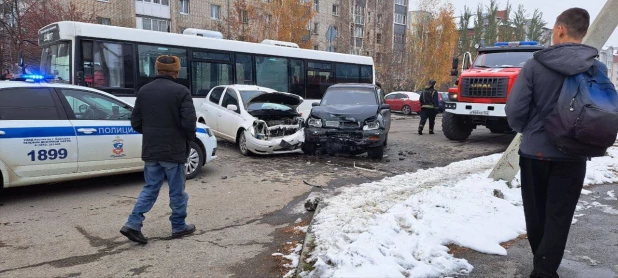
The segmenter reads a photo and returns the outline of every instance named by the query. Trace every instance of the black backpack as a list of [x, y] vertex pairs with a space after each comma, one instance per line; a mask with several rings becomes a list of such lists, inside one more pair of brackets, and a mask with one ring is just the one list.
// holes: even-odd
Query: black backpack
[[606, 74], [606, 68], [600, 61], [596, 61], [594, 65], [586, 72], [566, 77], [561, 89], [559, 97], [555, 107], [551, 113], [545, 120], [545, 129], [550, 141], [566, 154], [582, 157], [599, 157], [605, 155], [607, 148], [611, 147], [616, 141], [618, 130], [618, 93]]

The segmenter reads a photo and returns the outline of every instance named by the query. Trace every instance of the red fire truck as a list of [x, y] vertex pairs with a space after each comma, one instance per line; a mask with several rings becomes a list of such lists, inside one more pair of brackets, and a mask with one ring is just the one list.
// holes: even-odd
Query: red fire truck
[[[477, 58], [472, 62], [472, 55], [468, 52], [463, 55], [462, 72], [455, 84], [457, 87], [449, 89], [449, 99], [445, 104], [445, 110], [442, 120], [442, 126], [445, 136], [451, 140], [461, 141], [466, 140], [477, 126], [485, 126], [493, 133], [499, 133], [512, 132], [506, 119], [505, 106], [510, 91], [522, 67], [528, 59], [532, 58], [533, 53], [544, 48], [533, 41], [524, 41], [520, 42], [498, 42], [494, 46], [478, 48]], [[454, 58], [451, 76], [458, 76], [459, 58]]]

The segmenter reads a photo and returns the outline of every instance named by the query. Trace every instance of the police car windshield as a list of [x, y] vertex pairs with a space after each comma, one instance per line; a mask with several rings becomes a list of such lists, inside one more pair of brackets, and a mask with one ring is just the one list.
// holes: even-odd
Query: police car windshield
[[341, 87], [337, 88], [328, 89], [322, 100], [321, 104], [322, 106], [327, 105], [377, 105], [377, 99], [376, 94], [374, 90], [370, 88], [345, 88]]
[[522, 67], [529, 59], [533, 57], [534, 52], [497, 52], [495, 53], [481, 53], [477, 58], [474, 63], [473, 68], [518, 68]]

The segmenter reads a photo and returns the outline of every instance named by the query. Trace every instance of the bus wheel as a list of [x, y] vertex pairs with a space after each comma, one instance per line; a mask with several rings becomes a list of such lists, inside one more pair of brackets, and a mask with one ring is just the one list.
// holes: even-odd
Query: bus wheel
[[448, 139], [456, 141], [464, 141], [470, 136], [472, 131], [474, 127], [466, 121], [465, 116], [456, 115], [451, 113], [445, 112], [442, 118], [442, 126], [443, 132]]

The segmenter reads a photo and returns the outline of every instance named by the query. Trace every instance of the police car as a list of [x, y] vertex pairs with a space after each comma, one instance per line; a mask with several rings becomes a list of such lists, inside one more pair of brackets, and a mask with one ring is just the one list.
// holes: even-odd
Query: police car
[[[141, 156], [142, 135], [133, 130], [130, 123], [130, 117], [133, 107], [127, 103], [107, 93], [94, 89], [71, 85], [35, 82], [45, 77], [37, 75], [28, 75], [20, 78], [16, 81], [0, 81], [0, 177], [4, 188], [117, 174], [142, 171], [144, 166]], [[192, 142], [190, 153], [186, 164], [187, 178], [194, 178], [200, 171], [202, 166], [216, 158], [217, 141], [208, 126], [198, 123], [196, 142]]]

